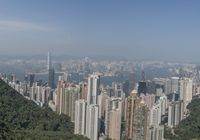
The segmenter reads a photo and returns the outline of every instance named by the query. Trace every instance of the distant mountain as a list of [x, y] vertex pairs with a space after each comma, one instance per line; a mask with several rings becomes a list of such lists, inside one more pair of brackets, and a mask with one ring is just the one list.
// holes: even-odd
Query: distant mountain
[[54, 112], [50, 109], [46, 107], [41, 108], [39, 107], [33, 102], [26, 99], [5, 83], [1, 80], [0, 81], [0, 140], [56, 140], [87, 140], [87, 138], [73, 134], [73, 130], [74, 126], [69, 117], [65, 115], [59, 115]]
[[170, 131], [170, 129], [166, 128], [165, 130], [165, 134], [166, 140], [200, 140], [200, 99], [199, 98], [192, 100], [192, 102], [186, 107], [188, 108], [190, 113], [188, 117], [181, 121], [178, 126], [174, 129], [174, 136]]

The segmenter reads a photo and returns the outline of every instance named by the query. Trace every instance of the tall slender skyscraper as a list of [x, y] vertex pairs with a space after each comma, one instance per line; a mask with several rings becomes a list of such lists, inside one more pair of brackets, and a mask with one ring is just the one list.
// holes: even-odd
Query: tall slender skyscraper
[[55, 87], [54, 78], [55, 73], [54, 68], [52, 65], [51, 58], [51, 54], [52, 53], [48, 52], [47, 63], [48, 78], [48, 83], [51, 88], [54, 88]]
[[48, 52], [47, 65], [47, 70], [48, 70], [52, 67], [51, 58], [51, 52]]

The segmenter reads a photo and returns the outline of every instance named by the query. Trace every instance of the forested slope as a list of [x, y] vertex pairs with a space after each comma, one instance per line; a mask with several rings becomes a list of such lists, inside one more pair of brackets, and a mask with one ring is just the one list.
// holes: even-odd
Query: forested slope
[[55, 139], [62, 140], [85, 140], [88, 139], [81, 136], [78, 136], [73, 134], [73, 123], [71, 122], [69, 117], [65, 115], [59, 115], [54, 112], [50, 109], [46, 107], [43, 108], [39, 107], [33, 102], [26, 99], [5, 83], [1, 80], [0, 81], [0, 139], [18, 139], [22, 140], [24, 139], [29, 140], [27, 139], [33, 140], [31, 139], [52, 140], [57, 140]]

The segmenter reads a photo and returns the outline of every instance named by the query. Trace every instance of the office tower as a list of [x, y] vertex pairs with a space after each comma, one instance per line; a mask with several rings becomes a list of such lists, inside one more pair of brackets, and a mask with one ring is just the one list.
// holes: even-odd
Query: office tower
[[122, 102], [121, 98], [117, 98], [111, 97], [106, 100], [106, 107], [105, 124], [105, 133], [107, 136], [109, 138], [117, 140], [120, 140], [121, 128], [121, 124], [122, 108]]
[[83, 68], [83, 72], [85, 77], [87, 77], [89, 75], [90, 71], [90, 67], [89, 58], [87, 57], [85, 57], [82, 64]]
[[86, 136], [91, 140], [98, 140], [98, 136], [99, 122], [98, 114], [99, 110], [99, 106], [94, 104], [90, 104], [92, 105], [88, 105], [87, 108], [86, 123]]
[[51, 69], [52, 67], [51, 56], [51, 52], [48, 52], [47, 61], [47, 70]]
[[144, 102], [137, 96], [137, 92], [135, 91], [134, 90], [128, 98], [127, 100], [127, 104], [126, 123], [126, 135], [129, 139], [136, 140], [147, 140], [148, 134], [148, 125], [149, 127], [148, 121], [149, 123], [148, 116], [148, 112], [149, 112], [148, 108]]
[[29, 86], [32, 87], [34, 82], [35, 76], [34, 74], [29, 74]]
[[54, 67], [52, 65], [51, 54], [52, 53], [48, 52], [47, 63], [48, 78], [48, 83], [49, 87], [54, 88], [55, 86], [55, 84], [54, 81], [55, 83], [54, 78], [55, 74]]
[[99, 93], [100, 95], [100, 76], [96, 74], [92, 74], [94, 75], [90, 75], [88, 78], [88, 87], [87, 102], [89, 104], [97, 104], [98, 98], [97, 100]]
[[25, 75], [24, 78], [24, 82], [28, 83], [28, 75]]
[[139, 84], [138, 89], [138, 93], [139, 95], [143, 94], [146, 95], [147, 91], [147, 83], [144, 81], [140, 81]]
[[53, 89], [55, 86], [54, 80], [55, 74], [54, 68], [53, 67], [49, 69], [49, 73], [48, 80], [49, 87], [51, 87]]
[[179, 77], [171, 77], [171, 93], [177, 93], [179, 90]]
[[177, 102], [172, 102], [169, 104], [168, 111], [168, 125], [169, 127], [173, 127], [179, 124], [179, 123], [184, 117], [184, 105], [183, 101], [175, 101]]
[[125, 94], [127, 98], [130, 94], [132, 92], [128, 89], [131, 89], [128, 87], [130, 87], [129, 83], [130, 85], [129, 80], [126, 80], [123, 84], [123, 91]]
[[85, 129], [86, 131], [86, 112], [87, 104], [85, 100], [81, 99], [79, 101], [78, 99], [75, 103], [75, 120], [74, 124], [75, 122], [74, 132], [75, 134], [84, 135], [86, 134]]
[[148, 92], [148, 94], [155, 94], [156, 89], [155, 85], [156, 87], [155, 83], [149, 80], [147, 81], [141, 81], [137, 84], [139, 84], [138, 87], [138, 94], [140, 95], [144, 94], [145, 96]]

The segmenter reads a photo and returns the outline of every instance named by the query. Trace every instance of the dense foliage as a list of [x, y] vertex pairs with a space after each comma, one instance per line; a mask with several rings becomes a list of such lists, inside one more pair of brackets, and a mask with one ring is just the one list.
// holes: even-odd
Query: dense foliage
[[200, 99], [195, 99], [186, 107], [189, 109], [189, 113], [190, 112], [188, 117], [180, 122], [178, 126], [174, 129], [174, 136], [170, 131], [170, 130], [166, 128], [165, 135], [168, 140], [200, 140]]
[[65, 115], [59, 115], [54, 112], [50, 109], [46, 107], [41, 108], [39, 107], [33, 102], [26, 99], [15, 91], [15, 90], [10, 87], [1, 80], [0, 81], [0, 139], [17, 139], [24, 140], [22, 139], [30, 140], [35, 139], [50, 140], [48, 139], [57, 140], [55, 139], [62, 140], [83, 140], [88, 138], [83, 138], [82, 136], [78, 136], [73, 134], [73, 123], [71, 122], [69, 117]]

